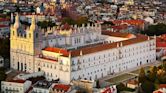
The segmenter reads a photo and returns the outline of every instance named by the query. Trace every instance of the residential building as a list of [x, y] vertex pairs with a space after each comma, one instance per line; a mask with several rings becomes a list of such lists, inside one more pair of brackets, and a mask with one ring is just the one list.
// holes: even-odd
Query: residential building
[[28, 90], [31, 86], [32, 82], [31, 81], [19, 80], [12, 80], [10, 81], [2, 81], [1, 84], [1, 93], [11, 93], [9, 92], [14, 93], [25, 93], [27, 90], [28, 92]]
[[50, 93], [52, 86], [51, 88], [52, 85], [53, 84], [46, 81], [38, 81], [37, 83], [33, 85], [33, 93]]

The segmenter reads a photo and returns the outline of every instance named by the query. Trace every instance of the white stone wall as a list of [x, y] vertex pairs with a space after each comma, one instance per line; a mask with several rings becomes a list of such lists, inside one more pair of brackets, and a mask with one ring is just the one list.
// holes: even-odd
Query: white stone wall
[[35, 63], [35, 72], [39, 72], [38, 71], [40, 67], [40, 70], [45, 72], [45, 76], [47, 80], [51, 81], [52, 80], [60, 79], [61, 82], [69, 83], [70, 81], [70, 65], [69, 61], [70, 62], [68, 58], [66, 58], [60, 57], [62, 58], [58, 58], [62, 60], [61, 63], [59, 60], [59, 62], [51, 60], [44, 59], [38, 58], [36, 58]]
[[2, 81], [1, 84], [1, 92], [7, 93], [10, 92], [6, 90], [14, 90], [18, 92], [16, 93], [25, 93], [30, 87], [32, 83], [31, 81], [26, 81], [23, 83], [12, 82]]
[[[88, 79], [97, 79], [110, 74], [113, 73], [115, 73], [130, 69], [143, 65], [149, 63], [155, 62], [156, 58], [156, 53], [155, 40], [149, 40], [151, 41], [147, 41], [139, 43], [138, 43], [131, 45], [124, 46], [117, 48], [112, 49], [98, 52], [99, 53], [94, 53], [86, 55], [79, 57], [72, 58], [72, 64], [71, 69], [73, 70], [71, 73], [71, 79], [87, 78]], [[78, 61], [79, 58], [80, 64]], [[122, 52], [121, 53], [121, 54], [118, 53]]]
[[33, 73], [34, 71], [34, 56], [21, 53], [15, 52], [11, 50], [10, 54], [11, 56], [11, 61], [10, 59], [11, 65], [10, 63], [11, 67], [11, 68], [22, 71]]
[[50, 93], [50, 89], [47, 89], [34, 87], [33, 90], [33, 92], [38, 93]]

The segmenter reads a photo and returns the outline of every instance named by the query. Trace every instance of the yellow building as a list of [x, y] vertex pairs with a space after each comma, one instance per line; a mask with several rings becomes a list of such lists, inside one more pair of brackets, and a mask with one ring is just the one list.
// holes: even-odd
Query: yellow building
[[23, 71], [27, 71], [28, 70], [30, 72], [34, 72], [34, 69], [29, 67], [32, 67], [34, 64], [34, 55], [38, 54], [38, 52], [40, 48], [40, 38], [37, 28], [35, 21], [35, 16], [33, 16], [31, 25], [30, 27], [25, 30], [27, 31], [23, 30], [23, 29], [19, 21], [19, 18], [18, 13], [16, 16], [14, 25], [11, 26], [11, 34], [10, 38], [11, 42], [10, 41], [11, 47], [11, 51], [10, 49], [11, 57], [11, 64], [12, 62], [11, 67], [13, 67], [15, 69]]

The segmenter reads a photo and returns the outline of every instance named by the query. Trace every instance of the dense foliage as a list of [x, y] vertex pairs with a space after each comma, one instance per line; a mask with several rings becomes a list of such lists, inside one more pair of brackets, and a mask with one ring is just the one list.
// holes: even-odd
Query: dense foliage
[[166, 84], [166, 62], [163, 62], [163, 64], [157, 67], [155, 66], [151, 67], [146, 73], [143, 68], [140, 69], [139, 78], [139, 83], [141, 83], [141, 87], [144, 92], [147, 93], [151, 93], [156, 89], [158, 89], [158, 85], [161, 84]]
[[5, 38], [5, 39], [0, 38], [0, 55], [5, 58], [8, 58], [9, 60], [10, 56], [10, 43], [9, 38]]
[[40, 27], [43, 28], [51, 27], [55, 26], [55, 23], [51, 21], [40, 21], [36, 24]]
[[166, 24], [164, 24], [160, 23], [156, 25], [152, 25], [148, 26], [147, 30], [143, 31], [142, 30], [142, 34], [147, 34], [148, 36], [152, 36], [157, 35], [158, 36], [159, 35], [166, 34]]
[[117, 88], [117, 93], [120, 93], [122, 91], [131, 91], [132, 92], [136, 90], [134, 89], [132, 89], [127, 87], [122, 83], [121, 83], [116, 86]]
[[63, 17], [62, 24], [68, 23], [69, 25], [73, 25], [78, 24], [76, 25], [81, 26], [83, 24], [89, 23], [88, 22], [88, 18], [86, 17], [80, 17], [75, 20], [71, 19], [73, 18], [65, 17], [64, 19]]

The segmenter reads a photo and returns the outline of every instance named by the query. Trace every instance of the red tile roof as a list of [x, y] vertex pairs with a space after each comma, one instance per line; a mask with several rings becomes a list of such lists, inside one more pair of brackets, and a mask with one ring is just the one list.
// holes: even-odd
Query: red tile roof
[[115, 24], [128, 23], [128, 24], [133, 25], [143, 25], [144, 24], [144, 20], [113, 20], [115, 21], [111, 21]]
[[58, 84], [59, 85], [55, 85], [54, 88], [54, 89], [63, 90], [66, 92], [70, 89], [71, 86], [70, 85]]
[[159, 88], [166, 88], [166, 84], [161, 84], [160, 83]]
[[156, 45], [158, 47], [166, 47], [166, 42], [157, 42]]
[[10, 27], [7, 25], [0, 25], [0, 28], [6, 27]]
[[[80, 56], [80, 54], [81, 50], [83, 55], [84, 55], [97, 52], [113, 48], [116, 48], [117, 47], [117, 43], [119, 43], [119, 46], [121, 42], [123, 45], [124, 46], [136, 43], [138, 43], [148, 40], [148, 37], [143, 35], [137, 35], [136, 38], [134, 38], [118, 42], [110, 43], [97, 44], [93, 46], [88, 46], [74, 50], [72, 50], [70, 51], [59, 48], [56, 48], [50, 47], [43, 49], [46, 51], [54, 52], [58, 53], [62, 53], [62, 55], [68, 57], [71, 52], [71, 57], [73, 57]], [[106, 34], [110, 35], [110, 32], [105, 32], [105, 35], [108, 35]], [[128, 37], [128, 35], [130, 36], [129, 34], [125, 35]], [[123, 34], [122, 32], [121, 34]]]
[[60, 53], [64, 56], [68, 56], [69, 54], [70, 53], [66, 50], [61, 48], [52, 47], [48, 47], [44, 49], [43, 50], [51, 52]]
[[106, 31], [102, 31], [102, 34], [105, 35], [113, 36], [118, 37], [126, 38], [130, 38], [134, 36], [133, 34], [126, 33], [116, 32]]
[[127, 29], [129, 27], [125, 24], [121, 25], [115, 26], [112, 26], [110, 27], [114, 30], [119, 30], [117, 31]]
[[109, 49], [114, 48], [118, 47], [117, 46], [117, 43], [121, 43], [122, 41], [123, 46], [130, 45], [131, 44], [138, 43], [148, 40], [148, 37], [143, 35], [137, 35], [137, 38], [133, 38], [128, 40], [121, 41], [121, 42], [107, 43], [101, 44], [94, 46], [90, 46], [86, 47], [71, 51], [71, 55], [72, 57], [79, 56], [80, 56], [80, 55], [81, 50], [83, 55], [84, 55], [97, 52]]
[[157, 47], [166, 47], [166, 35], [161, 35], [161, 36], [156, 38], [156, 43]]
[[26, 81], [27, 80], [23, 80], [19, 79], [21, 80], [10, 80], [9, 82], [21, 83], [25, 83]]
[[8, 18], [0, 18], [0, 22], [9, 21], [11, 20]]

